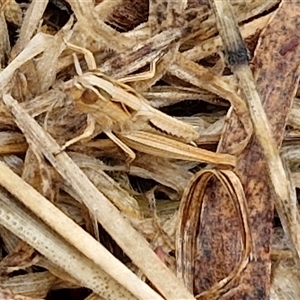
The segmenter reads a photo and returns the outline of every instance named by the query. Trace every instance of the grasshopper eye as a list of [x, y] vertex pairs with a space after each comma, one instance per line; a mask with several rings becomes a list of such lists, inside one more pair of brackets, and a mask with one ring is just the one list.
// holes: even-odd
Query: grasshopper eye
[[92, 104], [96, 103], [99, 98], [97, 94], [93, 91], [90, 89], [86, 89], [83, 93], [81, 97], [82, 98], [82, 102], [86, 104]]

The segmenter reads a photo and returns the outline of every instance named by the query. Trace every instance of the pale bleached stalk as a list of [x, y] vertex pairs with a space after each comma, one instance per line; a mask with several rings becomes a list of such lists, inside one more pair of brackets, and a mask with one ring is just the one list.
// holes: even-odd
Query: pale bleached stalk
[[[161, 299], [151, 288], [139, 279], [100, 244], [79, 226], [40, 194], [32, 187], [8, 168], [3, 162], [0, 162], [0, 184], [13, 194], [29, 208], [52, 228], [85, 255], [92, 260], [122, 285], [136, 295], [137, 298], [142, 299], [146, 299], [150, 298], [155, 299]], [[18, 189], [14, 188], [18, 185]]]
[[38, 34], [34, 36], [27, 46], [18, 56], [14, 58], [6, 68], [0, 72], [0, 94], [3, 93], [3, 89], [10, 79], [16, 69], [17, 69], [25, 63], [37, 55], [44, 51], [47, 45], [47, 35], [42, 33], [38, 33]]
[[130, 224], [120, 213], [110, 201], [90, 182], [86, 176], [65, 152], [60, 152], [60, 147], [51, 136], [44, 131], [33, 118], [31, 118], [21, 106], [9, 95], [5, 95], [3, 99], [5, 103], [10, 109], [14, 116], [18, 125], [23, 132], [29, 144], [33, 144], [35, 148], [42, 152], [48, 160], [63, 178], [74, 190], [82, 201], [95, 216], [104, 228], [115, 240], [124, 251], [156, 287], [166, 299], [195, 299], [186, 289], [183, 284], [161, 261], [151, 248], [148, 243]]
[[94, 8], [94, 2], [90, 0], [81, 1], [77, 0], [67, 0], [71, 7], [78, 21], [78, 25], [81, 31], [85, 33], [88, 36], [92, 36], [95, 41], [100, 41], [105, 44], [108, 49], [113, 49], [119, 52], [126, 50], [132, 47], [134, 41], [126, 37], [108, 25], [103, 22], [97, 15]]
[[[26, 242], [58, 266], [67, 272], [70, 276], [74, 278], [82, 285], [91, 289], [106, 299], [116, 300], [123, 299], [137, 299], [129, 292], [121, 286], [98, 266], [68, 243], [60, 236], [44, 224], [38, 217], [34, 216], [22, 205], [14, 198], [9, 196], [9, 194], [0, 187], [0, 224], [2, 225]], [[0, 176], [5, 177], [8, 168], [1, 162], [1, 166], [7, 169], [2, 171]], [[13, 191], [18, 190], [15, 184]], [[26, 194], [26, 190], [20, 190]]]
[[295, 254], [299, 262], [300, 256], [300, 219], [296, 204], [295, 195], [291, 188], [284, 165], [281, 159], [272, 131], [271, 127], [263, 107], [262, 102], [256, 88], [255, 82], [251, 71], [247, 61], [247, 51], [244, 44], [230, 4], [228, 0], [218, 1], [211, 0], [210, 3], [216, 14], [218, 27], [224, 44], [225, 52], [228, 52], [228, 63], [233, 72], [238, 79], [243, 93], [247, 102], [252, 121], [255, 131], [256, 136], [262, 148], [268, 169], [268, 171], [276, 197], [274, 197], [275, 205], [285, 231], [290, 237], [292, 241]]
[[33, 0], [30, 5], [26, 12], [20, 31], [19, 37], [12, 51], [12, 55], [13, 57], [19, 54], [22, 50], [26, 48], [31, 39], [34, 34], [38, 29], [39, 26], [45, 10], [49, 1], [47, 0]]

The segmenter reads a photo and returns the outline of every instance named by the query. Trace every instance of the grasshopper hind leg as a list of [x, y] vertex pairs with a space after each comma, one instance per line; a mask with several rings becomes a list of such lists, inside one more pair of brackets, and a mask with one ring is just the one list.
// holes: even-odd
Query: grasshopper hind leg
[[84, 139], [88, 138], [92, 136], [95, 130], [95, 126], [96, 122], [94, 118], [90, 115], [88, 113], [87, 118], [87, 126], [82, 134], [72, 139], [67, 142], [61, 147], [60, 151], [63, 151], [68, 147]]
[[135, 153], [125, 144], [116, 136], [111, 132], [113, 131], [103, 131], [109, 138], [125, 152], [128, 156], [127, 160], [126, 160], [129, 165], [136, 157]]

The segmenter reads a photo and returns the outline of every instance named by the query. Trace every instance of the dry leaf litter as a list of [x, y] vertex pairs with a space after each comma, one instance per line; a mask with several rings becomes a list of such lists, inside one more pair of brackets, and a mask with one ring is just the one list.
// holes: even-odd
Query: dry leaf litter
[[[224, 7], [216, 1], [195, 0], [169, 1], [147, 0], [47, 1], [30, 1], [0, 0], [0, 7], [0, 230], [0, 299], [7, 299], [203, 299], [300, 299], [298, 266], [300, 253], [297, 190], [300, 186], [298, 145], [300, 134], [298, 76], [300, 37], [296, 27], [300, 20], [300, 10], [294, 1], [224, 1]], [[250, 66], [232, 61], [231, 57], [243, 59], [243, 52], [239, 52], [239, 30], [249, 52]], [[241, 55], [232, 57], [232, 49]]]

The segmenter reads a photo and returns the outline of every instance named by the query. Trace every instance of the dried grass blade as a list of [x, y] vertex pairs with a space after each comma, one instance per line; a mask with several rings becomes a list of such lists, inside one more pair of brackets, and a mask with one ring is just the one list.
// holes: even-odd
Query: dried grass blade
[[[22, 205], [14, 198], [9, 196], [5, 190], [1, 187], [0, 192], [0, 223], [16, 235], [39, 251], [43, 255], [47, 257], [57, 265], [63, 269], [84, 286], [90, 288], [100, 295], [103, 295], [105, 298], [117, 300], [126, 297], [137, 299], [132, 294], [128, 292], [121, 286], [75, 248], [70, 245], [56, 233], [51, 230], [37, 217], [32, 215], [29, 210]], [[1, 172], [3, 178], [7, 172]], [[1, 166], [5, 166], [2, 162]]]
[[[160, 299], [149, 287], [142, 282], [116, 259], [101, 245], [76, 224], [29, 185], [11, 171], [4, 163], [0, 162], [0, 184], [13, 194], [29, 208], [40, 218], [86, 256], [93, 261], [115, 279], [123, 286], [129, 289], [138, 289], [132, 292], [139, 295], [143, 297], [155, 297], [152, 299]], [[145, 299], [138, 296], [137, 299]], [[17, 184], [18, 190], [14, 189]]]
[[[151, 37], [147, 40], [141, 42], [131, 49], [129, 49], [125, 52], [119, 53], [117, 54], [107, 61], [100, 67], [101, 71], [115, 78], [121, 78], [135, 71], [158, 58], [165, 52], [174, 45], [182, 43], [182, 38], [184, 37], [196, 28], [201, 26], [201, 21], [203, 21], [208, 15], [200, 10], [199, 14], [196, 19], [197, 23], [193, 25], [193, 22], [186, 22], [184, 26], [178, 25], [173, 28], [169, 28]], [[162, 69], [159, 73], [161, 76], [165, 70]], [[182, 17], [188, 18], [188, 14]], [[143, 86], [138, 89], [143, 89]], [[179, 18], [179, 20], [185, 22]]]
[[[221, 36], [217, 35], [219, 36], [212, 37], [206, 40], [187, 51], [183, 52], [183, 55], [188, 59], [194, 61], [198, 61], [215, 53], [223, 48]], [[256, 34], [259, 29], [259, 31], [263, 30], [272, 16], [274, 12], [271, 12], [265, 16], [257, 18], [252, 21], [241, 26], [240, 28], [242, 36], [244, 39], [253, 35]]]
[[128, 145], [134, 149], [148, 154], [155, 155], [162, 157], [177, 159], [187, 160], [192, 161], [197, 161], [219, 165], [224, 165], [235, 166], [236, 160], [234, 156], [228, 154], [216, 153], [203, 149], [198, 148], [166, 137], [160, 135], [147, 132], [139, 131], [133, 131], [127, 134], [125, 133], [120, 134], [120, 139], [124, 140]]
[[93, 36], [93, 40], [100, 41], [105, 44], [108, 49], [113, 49], [119, 52], [126, 50], [133, 46], [133, 44], [131, 40], [108, 25], [98, 18], [97, 14], [95, 13], [94, 2], [90, 0], [87, 0], [83, 2], [78, 0], [69, 0], [67, 1], [72, 8], [79, 23], [80, 30], [84, 31], [87, 36]]
[[[48, 35], [47, 37], [49, 41], [47, 42], [52, 45], [45, 51], [43, 53], [35, 63], [36, 75], [39, 79], [39, 83], [37, 88], [36, 83], [31, 86], [29, 84], [29, 90], [35, 90], [36, 94], [40, 95], [43, 93], [47, 92], [54, 83], [57, 75], [57, 71], [56, 66], [57, 66], [59, 57], [63, 51], [66, 47], [65, 40], [71, 36], [72, 32], [71, 28], [74, 20], [72, 18], [64, 25], [64, 27], [53, 36]], [[25, 73], [26, 76], [30, 78], [28, 74]], [[41, 77], [44, 80], [40, 80]]]
[[178, 28], [173, 28], [164, 31], [152, 37], [130, 49], [121, 53], [116, 54], [111, 58], [106, 61], [100, 68], [102, 72], [116, 79], [124, 77], [138, 70], [163, 55], [169, 45], [173, 43], [182, 36], [182, 30]]
[[[214, 1], [212, 5], [217, 16], [219, 30], [223, 40], [229, 66], [237, 77], [239, 81], [242, 91], [246, 98], [255, 131], [256, 136], [263, 150], [270, 177], [276, 196], [274, 199], [277, 210], [286, 233], [292, 238], [295, 254], [300, 264], [300, 217], [295, 206], [291, 203], [292, 197], [290, 190], [290, 186], [283, 163], [279, 154], [278, 147], [269, 121], [261, 102], [252, 73], [248, 65], [247, 51], [243, 42], [230, 5], [228, 1]], [[279, 22], [284, 22], [284, 19], [280, 19], [280, 16], [283, 12], [295, 16], [294, 23], [300, 24], [299, 16], [297, 19], [296, 11], [299, 15], [298, 5], [293, 2], [282, 2], [280, 8], [274, 16], [273, 20], [277, 17]], [[299, 44], [299, 37], [295, 38], [291, 38], [283, 45], [279, 51], [279, 55], [284, 56], [288, 52], [294, 51]], [[295, 95], [297, 86], [296, 83], [299, 79], [300, 73], [300, 67], [297, 66], [295, 71], [297, 78], [293, 87]], [[224, 14], [228, 17], [223, 18]]]
[[26, 12], [24, 19], [22, 23], [22, 26], [20, 30], [20, 34], [18, 39], [13, 49], [12, 50], [11, 56], [14, 58], [23, 50], [25, 49], [30, 41], [31, 38], [38, 28], [44, 12], [49, 1], [50, 0], [33, 0], [30, 5]]
[[23, 136], [18, 133], [6, 132], [0, 132], [0, 155], [7, 154], [19, 153], [23, 153], [27, 151], [28, 146]]
[[144, 178], [152, 179], [165, 186], [169, 187], [178, 192], [181, 196], [184, 189], [192, 175], [192, 173], [186, 170], [183, 170], [182, 166], [179, 165], [167, 159], [158, 157], [150, 157], [146, 154], [138, 154], [136, 159], [130, 167], [130, 174]]
[[30, 296], [35, 298], [46, 297], [49, 292], [55, 285], [59, 284], [60, 281], [61, 280], [49, 272], [48, 271], [44, 272], [31, 273], [24, 275], [19, 275], [7, 278], [0, 278], [0, 287], [2, 288], [9, 289], [12, 293]]
[[28, 297], [24, 296], [17, 295], [13, 294], [10, 290], [6, 289], [4, 289], [0, 288], [0, 296], [2, 300], [44, 300], [44, 299]]
[[178, 53], [176, 57], [175, 63], [169, 69], [170, 73], [185, 81], [190, 83], [202, 89], [204, 89], [230, 101], [233, 108], [238, 116], [240, 121], [243, 125], [246, 134], [242, 137], [238, 137], [238, 144], [236, 143], [231, 149], [228, 146], [227, 153], [233, 154], [237, 154], [241, 152], [245, 147], [248, 143], [251, 137], [253, 128], [247, 107], [244, 101], [228, 83], [224, 81], [221, 77], [214, 74], [212, 72], [196, 63], [189, 60], [185, 58], [183, 54]]
[[0, 8], [0, 34], [1, 38], [0, 45], [0, 67], [1, 69], [4, 64], [6, 56], [7, 57], [10, 50], [10, 47], [8, 30], [5, 18], [4, 12]]
[[[242, 244], [242, 253], [237, 264], [230, 274], [224, 278], [207, 290], [199, 294], [196, 299], [218, 299], [229, 291], [234, 281], [245, 268], [248, 262], [252, 257], [253, 243], [249, 224], [246, 200], [242, 185], [239, 179], [233, 171], [220, 171], [212, 169], [213, 170], [203, 170], [194, 175], [188, 186], [186, 188], [181, 201], [179, 212], [179, 222], [177, 231], [176, 246], [178, 276], [182, 278], [189, 290], [192, 292], [194, 291], [194, 283], [201, 274], [195, 274], [195, 261], [197, 253], [197, 236], [199, 233], [201, 238], [201, 228], [205, 227], [205, 223], [219, 222], [217, 220], [209, 219], [204, 211], [206, 205], [204, 203], [206, 187], [209, 181], [214, 177], [221, 182], [234, 206], [236, 215], [239, 221]], [[211, 251], [208, 245], [204, 251]], [[222, 239], [226, 239], [226, 234], [224, 234]], [[217, 233], [222, 236], [222, 232]]]
[[73, 160], [85, 173], [88, 177], [101, 192], [127, 217], [130, 217], [134, 219], [141, 219], [142, 217], [137, 201], [134, 197], [130, 195], [128, 191], [122, 188], [119, 183], [115, 181], [102, 170], [101, 169], [104, 165], [100, 161], [85, 155], [77, 153], [70, 153], [70, 156]]
[[[134, 229], [129, 223], [100, 191], [89, 181], [85, 175], [65, 152], [60, 152], [60, 147], [22, 108], [11, 96], [5, 95], [3, 99], [14, 115], [17, 123], [26, 137], [28, 142], [33, 143], [45, 156], [58, 172], [74, 190], [85, 205], [94, 213], [98, 220], [105, 229], [115, 240], [124, 251], [141, 270], [162, 294], [168, 299], [180, 298], [189, 299], [195, 298], [188, 292], [180, 281], [176, 277], [160, 260], [150, 247], [146, 240], [139, 234]], [[158, 295], [155, 299], [161, 299]], [[60, 153], [56, 155], [53, 153]]]
[[[283, 2], [284, 9], [279, 8], [261, 35], [252, 65], [257, 86], [259, 92], [275, 138], [277, 147], [281, 144], [284, 133], [286, 119], [291, 107], [295, 92], [295, 87], [298, 81], [299, 74], [298, 65], [294, 63], [300, 60], [299, 53], [300, 53], [299, 44], [295, 49], [287, 48], [294, 51], [286, 52], [284, 56], [278, 55], [283, 45], [291, 39], [298, 37], [299, 7], [291, 2]], [[273, 200], [275, 196], [270, 179], [263, 152], [257, 139], [254, 135], [245, 150], [237, 156], [237, 163], [236, 172], [240, 177], [247, 195], [249, 217], [255, 248], [255, 255], [257, 259], [250, 262], [240, 277], [240, 289], [230, 298], [238, 300], [249, 297], [256, 299], [269, 299], [271, 279], [271, 259], [270, 254], [273, 213]], [[220, 215], [220, 223], [211, 224], [212, 229], [216, 232], [223, 229], [226, 224], [230, 224], [230, 228], [234, 226], [235, 217], [230, 215], [230, 211], [223, 209], [228, 201], [228, 197], [224, 195], [222, 187], [217, 183], [206, 188], [206, 197], [213, 200], [218, 194], [218, 201], [213, 205], [209, 206], [209, 212]], [[208, 263], [222, 255], [228, 266], [235, 266], [236, 253], [240, 253], [240, 247], [235, 241], [236, 235], [232, 234], [232, 243], [225, 245], [219, 241], [216, 251], [212, 252], [209, 258], [203, 253], [197, 254], [201, 263]], [[227, 121], [220, 141], [219, 148], [222, 152], [226, 152], [229, 146], [233, 147], [236, 140], [243, 130], [238, 118], [233, 111]], [[201, 269], [201, 277], [217, 279], [218, 268], [213, 270]], [[203, 239], [214, 241], [214, 235], [208, 230], [204, 230], [202, 235]], [[205, 282], [198, 281], [200, 292], [206, 288]], [[285, 18], [289, 14], [289, 21], [282, 26], [281, 18]], [[291, 209], [293, 219], [296, 211]], [[298, 235], [298, 229], [293, 232]], [[213, 201], [207, 201], [208, 205]], [[226, 218], [226, 223], [222, 222]]]
[[[154, 18], [157, 19], [156, 24], [157, 25], [159, 24], [158, 30], [165, 30], [169, 28], [176, 27], [180, 28], [180, 24], [184, 25], [184, 20], [183, 16], [187, 5], [187, 1], [183, 0], [177, 1], [170, 0], [164, 3], [160, 3], [157, 7], [167, 4], [167, 8], [166, 13], [162, 14], [158, 11]], [[175, 59], [181, 43], [181, 38], [172, 45], [168, 46], [168, 51], [162, 58], [159, 62], [157, 66], [156, 71], [153, 77], [146, 80], [142, 82], [138, 82], [132, 86], [139, 92], [148, 90], [152, 85], [153, 85], [160, 79], [161, 79]], [[160, 16], [165, 16], [166, 14], [166, 18], [162, 20], [159, 19]], [[150, 25], [152, 23], [149, 21]]]
[[48, 40], [47, 39], [47, 35], [46, 35], [42, 33], [38, 33], [38, 34], [34, 36], [25, 49], [16, 57], [14, 59], [5, 69], [1, 71], [0, 76], [0, 93], [3, 93], [3, 89], [10, 79], [16, 69], [23, 65], [23, 64], [42, 52], [46, 49]]

